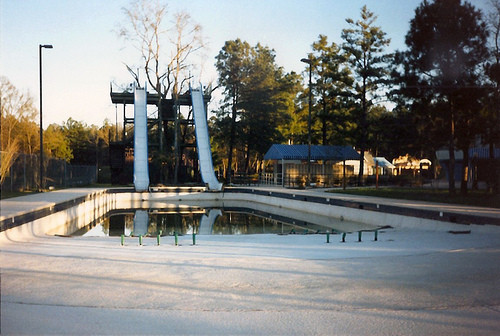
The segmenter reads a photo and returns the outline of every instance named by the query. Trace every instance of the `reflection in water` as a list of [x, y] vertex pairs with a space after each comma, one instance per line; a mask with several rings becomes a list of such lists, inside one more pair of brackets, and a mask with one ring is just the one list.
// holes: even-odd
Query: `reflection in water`
[[148, 224], [149, 220], [148, 211], [146, 210], [137, 210], [134, 215], [134, 221], [133, 219], [134, 226], [133, 231], [136, 236], [142, 235], [143, 236], [147, 234], [148, 232]]
[[213, 230], [213, 227], [216, 220], [219, 216], [222, 216], [222, 211], [219, 209], [209, 209], [208, 214], [206, 213], [201, 216], [200, 223], [198, 231], [198, 234], [203, 235], [205, 235], [212, 234]]
[[74, 235], [93, 236], [119, 236], [123, 234], [127, 236], [156, 235], [161, 231], [163, 235], [186, 234], [242, 234], [275, 233], [279, 234], [288, 233], [307, 233], [333, 231], [327, 227], [298, 220], [256, 211], [239, 209], [235, 210], [207, 209], [199, 209], [187, 211], [166, 211], [159, 209], [142, 210], [123, 211], [109, 214], [103, 222], [93, 227], [86, 227], [72, 234]]

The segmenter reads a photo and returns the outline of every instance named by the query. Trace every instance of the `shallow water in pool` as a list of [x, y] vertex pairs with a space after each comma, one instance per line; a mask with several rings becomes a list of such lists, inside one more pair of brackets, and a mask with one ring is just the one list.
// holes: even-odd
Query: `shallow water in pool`
[[229, 235], [271, 233], [277, 234], [300, 233], [318, 233], [333, 232], [331, 228], [286, 217], [250, 210], [204, 209], [176, 210], [164, 211], [160, 209], [138, 209], [127, 211], [111, 212], [99, 223], [87, 226], [71, 234], [77, 236], [132, 236], [147, 235], [156, 236], [160, 231], [162, 235], [185, 234], [222, 234]]

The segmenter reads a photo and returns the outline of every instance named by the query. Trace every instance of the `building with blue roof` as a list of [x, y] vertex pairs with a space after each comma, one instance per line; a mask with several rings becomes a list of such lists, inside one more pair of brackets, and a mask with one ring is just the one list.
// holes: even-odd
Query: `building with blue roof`
[[[272, 172], [265, 173], [268, 183], [286, 186], [299, 186], [303, 185], [308, 174], [308, 169], [309, 145], [295, 145], [273, 144], [264, 156], [264, 160], [272, 164]], [[354, 173], [350, 166], [346, 166], [345, 162], [348, 160], [359, 160], [360, 156], [351, 146], [331, 146], [311, 145], [311, 150], [310, 154], [311, 182], [312, 185], [338, 185], [345, 183], [345, 179]]]

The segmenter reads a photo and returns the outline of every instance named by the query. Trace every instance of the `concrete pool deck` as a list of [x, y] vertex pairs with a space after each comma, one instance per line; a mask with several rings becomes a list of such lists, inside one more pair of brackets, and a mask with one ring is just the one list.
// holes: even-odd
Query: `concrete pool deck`
[[106, 188], [75, 188], [73, 189], [66, 189], [49, 192], [31, 194], [29, 195], [11, 198], [0, 200], [0, 220], [1, 220], [30, 212], [38, 211], [42, 209], [72, 200], [87, 196], [87, 195], [98, 192], [102, 192], [106, 190]]
[[[127, 238], [124, 246], [120, 246], [120, 237], [96, 238], [43, 236], [0, 242], [1, 312], [0, 334], [82, 334], [295, 335], [497, 335], [500, 331], [500, 269], [500, 228], [492, 224], [491, 230], [466, 234], [451, 234], [444, 231], [426, 231], [409, 228], [388, 229], [380, 232], [377, 243], [368, 233], [360, 243], [354, 234], [347, 235], [346, 243], [340, 243], [340, 235], [332, 235], [330, 244], [326, 244], [325, 235], [291, 235], [199, 236], [194, 247], [189, 237], [180, 237], [180, 246], [174, 246], [172, 237], [163, 237], [159, 247], [153, 238], [146, 239], [141, 247], [135, 238]], [[66, 202], [89, 191], [79, 189], [35, 195], [2, 203], [2, 217], [7, 206], [17, 204], [17, 213], [56, 202]], [[499, 215], [495, 209], [473, 209], [468, 207], [444, 205], [443, 211], [462, 211], [490, 217]], [[325, 193], [317, 190], [298, 191], [313, 196]], [[428, 206], [417, 201], [419, 207]]]
[[[328, 188], [318, 188], [301, 190], [276, 187], [258, 187], [252, 188], [248, 187], [245, 189], [255, 189], [268, 191], [308, 196], [323, 197], [360, 204], [383, 205], [398, 207], [407, 210], [408, 214], [415, 210], [423, 210], [454, 214], [475, 217], [481, 221], [500, 226], [500, 208], [494, 208], [462, 205], [409, 200], [385, 198], [368, 196], [344, 194], [340, 193], [335, 193], [334, 189]], [[482, 219], [487, 217], [487, 221]]]
[[[332, 189], [310, 189], [302, 190], [277, 187], [240, 187], [236, 189], [253, 190], [271, 192], [279, 192], [279, 193], [328, 198], [333, 200], [344, 201], [353, 203], [390, 206], [400, 208], [404, 211], [411, 212], [415, 210], [420, 210], [454, 214], [468, 216], [477, 218], [480, 222], [500, 226], [500, 209], [472, 206], [404, 200], [372, 197], [368, 196], [341, 194], [327, 191]], [[106, 188], [79, 188], [77, 189], [69, 189], [30, 195], [0, 200], [0, 221], [20, 215], [41, 210], [52, 207], [58, 204], [65, 203], [92, 194], [105, 192]]]

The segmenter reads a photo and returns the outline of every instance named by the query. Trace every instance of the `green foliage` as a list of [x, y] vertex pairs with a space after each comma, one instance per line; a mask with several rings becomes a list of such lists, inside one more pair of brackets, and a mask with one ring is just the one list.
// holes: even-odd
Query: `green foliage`
[[[299, 78], [295, 73], [287, 74], [275, 63], [275, 51], [259, 44], [254, 47], [239, 39], [232, 41], [227, 41], [217, 57], [216, 67], [219, 73], [219, 84], [224, 88], [224, 104], [217, 113], [217, 120], [214, 124], [214, 140], [223, 141], [228, 151], [228, 160], [227, 167], [233, 167], [232, 159], [234, 148], [239, 148], [240, 157], [244, 161], [237, 164], [243, 165], [245, 171], [256, 169], [255, 165], [263, 156], [272, 143], [285, 141], [284, 134], [280, 132], [292, 121], [292, 116], [295, 107], [294, 100], [299, 88]], [[250, 162], [251, 158], [256, 158], [255, 162]]]
[[[390, 39], [386, 37], [386, 33], [379, 27], [374, 25], [377, 18], [374, 13], [369, 11], [365, 5], [361, 10], [361, 19], [356, 21], [352, 19], [345, 19], [350, 27], [342, 30], [341, 36], [344, 41], [342, 47], [344, 51], [355, 79], [354, 85], [355, 97], [360, 100], [362, 104], [369, 106], [376, 97], [379, 89], [387, 80], [389, 74], [388, 67], [391, 58], [391, 54], [384, 54], [384, 50], [390, 43]], [[367, 110], [362, 106], [364, 113]]]
[[244, 141], [247, 153], [246, 158], [245, 170], [248, 171], [248, 160], [253, 153], [257, 153], [261, 157], [273, 143], [284, 141], [278, 130], [278, 125], [285, 123], [287, 108], [287, 99], [285, 91], [281, 95], [282, 89], [282, 85], [283, 71], [276, 65], [274, 51], [262, 46], [259, 43], [253, 50], [248, 76], [245, 78], [241, 102], [241, 107], [244, 112], [241, 116], [241, 126], [243, 133]]
[[[431, 137], [434, 147], [447, 143], [450, 155], [449, 171], [454, 171], [454, 152], [456, 145], [467, 155], [469, 147], [476, 135], [481, 134], [482, 124], [478, 118], [481, 107], [481, 100], [484, 95], [482, 72], [484, 63], [488, 56], [487, 42], [488, 30], [480, 11], [469, 3], [458, 0], [441, 0], [430, 2], [425, 1], [415, 10], [415, 17], [411, 20], [410, 29], [406, 36], [407, 51], [398, 53], [396, 60], [400, 70], [393, 77], [402, 84], [401, 93], [405, 96], [412, 109], [417, 114], [417, 119], [427, 125], [424, 136]], [[450, 172], [449, 189], [450, 193], [454, 193], [454, 174]]]
[[487, 56], [486, 40], [488, 35], [486, 24], [483, 20], [481, 12], [469, 3], [458, 0], [442, 0], [430, 2], [424, 2], [415, 10], [415, 17], [411, 20], [410, 29], [406, 37], [406, 42], [409, 52], [405, 55], [409, 65], [423, 84], [441, 85], [440, 89], [436, 87], [435, 92], [444, 93], [448, 88], [443, 86], [464, 84]]
[[66, 138], [62, 128], [55, 124], [51, 124], [44, 133], [44, 143], [46, 143], [44, 147], [44, 151], [51, 157], [59, 158], [69, 162], [73, 157], [72, 151], [69, 143], [68, 138]]
[[296, 143], [298, 139], [298, 137], [306, 128], [301, 124], [305, 124], [305, 110], [299, 106], [298, 99], [298, 93], [303, 90], [301, 83], [301, 79], [300, 75], [294, 72], [287, 73], [278, 79], [278, 90], [275, 94], [275, 98], [279, 101], [282, 120], [277, 126], [278, 132], [283, 139]]
[[230, 112], [229, 134], [228, 149], [228, 167], [226, 176], [229, 183], [231, 179], [231, 174], [233, 154], [233, 150], [235, 145], [236, 133], [236, 125], [240, 101], [242, 93], [243, 79], [247, 76], [249, 64], [250, 46], [247, 42], [243, 42], [239, 39], [231, 41], [226, 41], [224, 46], [216, 58], [216, 67], [219, 74], [219, 84], [224, 90], [224, 104], [218, 114], [223, 118]]
[[60, 131], [69, 143], [69, 147], [73, 156], [70, 161], [72, 164], [91, 165], [101, 165], [107, 163], [107, 155], [108, 151], [104, 148], [110, 143], [110, 138], [114, 137], [114, 133], [116, 128], [107, 121], [105, 121], [103, 126], [100, 128], [94, 125], [89, 126], [81, 121], [77, 121], [70, 117], [60, 128]]
[[342, 30], [341, 36], [344, 41], [343, 48], [355, 79], [353, 90], [354, 97], [356, 98], [357, 108], [358, 115], [354, 114], [355, 120], [359, 120], [357, 131], [357, 143], [360, 150], [360, 170], [358, 182], [361, 183], [364, 165], [364, 150], [366, 149], [368, 134], [368, 125], [367, 121], [369, 109], [380, 94], [380, 90], [387, 81], [389, 73], [388, 66], [391, 56], [383, 53], [385, 49], [390, 43], [390, 39], [386, 38], [386, 33], [381, 28], [374, 25], [377, 17], [373, 13], [369, 11], [365, 5], [361, 10], [361, 19], [356, 21], [352, 19], [345, 19], [351, 27]]
[[70, 118], [62, 125], [62, 132], [68, 141], [73, 154], [73, 158], [70, 163], [77, 164], [96, 164], [96, 154], [94, 141], [95, 141], [91, 131], [85, 123]]
[[235, 106], [238, 110], [238, 101], [241, 95], [241, 90], [243, 83], [243, 78], [247, 76], [249, 66], [251, 47], [246, 41], [237, 40], [226, 41], [222, 49], [216, 57], [216, 67], [219, 74], [219, 85], [224, 89], [224, 102], [230, 106]]
[[[341, 48], [333, 42], [329, 45], [327, 36], [319, 35], [319, 39], [312, 44], [313, 53], [308, 56], [312, 61], [314, 80], [313, 93], [319, 102], [312, 108], [314, 109], [313, 138], [321, 138], [322, 145], [335, 144], [345, 144], [348, 139], [353, 128], [349, 127], [352, 109], [349, 108], [351, 92], [351, 88], [354, 82], [351, 71], [347, 65], [345, 55], [341, 53]], [[320, 136], [315, 137], [314, 133], [319, 133]]]

